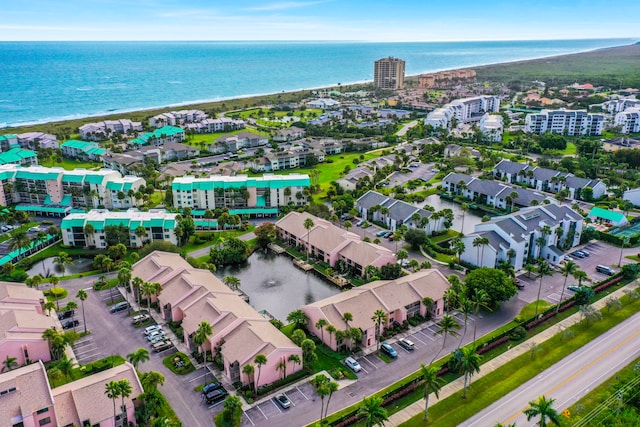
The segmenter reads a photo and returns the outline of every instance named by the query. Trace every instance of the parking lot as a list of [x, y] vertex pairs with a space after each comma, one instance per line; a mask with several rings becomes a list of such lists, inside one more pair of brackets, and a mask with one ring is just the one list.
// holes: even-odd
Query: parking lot
[[317, 396], [312, 384], [306, 383], [299, 386], [296, 386], [282, 392], [288, 398], [291, 403], [292, 407], [288, 409], [283, 409], [276, 401], [274, 397], [255, 406], [244, 413], [242, 426], [269, 425], [269, 420], [276, 416], [285, 413], [290, 409], [309, 401]]

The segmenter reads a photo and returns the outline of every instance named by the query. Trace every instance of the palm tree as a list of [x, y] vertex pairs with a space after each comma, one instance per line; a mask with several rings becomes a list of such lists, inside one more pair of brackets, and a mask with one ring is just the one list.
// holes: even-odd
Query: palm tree
[[[337, 382], [331, 381], [330, 380], [324, 384], [328, 392], [328, 397], [326, 406], [324, 412], [324, 418], [326, 418], [328, 411], [329, 406], [332, 395], [332, 394], [338, 390], [339, 386]], [[321, 420], [321, 425], [322, 423], [322, 418]]]
[[85, 334], [87, 332], [86, 319], [85, 317], [84, 302], [88, 297], [88, 293], [83, 289], [79, 289], [76, 295], [77, 298], [81, 301], [84, 330]]
[[130, 363], [137, 369], [139, 364], [150, 360], [150, 356], [149, 351], [144, 348], [138, 348], [134, 353], [127, 354], [127, 358]]
[[61, 276], [63, 277], [65, 276], [66, 268], [67, 266], [71, 266], [73, 265], [73, 261], [71, 257], [65, 252], [59, 252], [57, 256], [55, 257], [54, 258], [53, 263], [62, 274]]
[[70, 376], [71, 376], [74, 366], [74, 365], [73, 361], [68, 359], [65, 354], [55, 365], [55, 369], [56, 367], [64, 376], [67, 381], [68, 381]]
[[529, 407], [522, 412], [527, 416], [528, 421], [537, 416], [541, 417], [538, 423], [539, 427], [545, 427], [548, 425], [546, 420], [558, 426], [560, 425], [560, 416], [556, 410], [552, 406], [556, 399], [549, 398], [549, 399], [542, 395], [535, 401], [529, 401]]
[[253, 376], [255, 371], [255, 367], [251, 364], [248, 364], [243, 367], [242, 372], [242, 373], [246, 375], [248, 380], [248, 384], [251, 385]]
[[233, 290], [237, 290], [240, 286], [240, 279], [234, 276], [227, 276], [225, 277], [224, 277], [223, 281], [229, 288]]
[[79, 309], [78, 308], [78, 306], [76, 302], [72, 300], [68, 302], [65, 309], [72, 312], [72, 320], [74, 324], [75, 322], [75, 310]]
[[578, 265], [573, 261], [566, 261], [560, 269], [561, 274], [565, 277], [563, 284], [563, 287], [561, 293], [560, 300], [556, 307], [556, 312], [558, 314], [561, 303], [562, 303], [566, 285], [567, 283], [568, 275], [574, 275], [578, 269]]
[[[474, 313], [477, 318], [481, 308], [488, 309], [489, 307], [490, 298], [488, 294], [484, 289], [476, 290], [474, 297], [470, 300], [474, 308]], [[477, 319], [474, 323], [473, 348], [475, 348], [476, 337], [477, 327]]]
[[401, 249], [401, 250], [397, 252], [396, 257], [398, 261], [400, 261], [405, 260], [409, 258], [409, 255], [407, 251], [403, 249]]
[[163, 385], [165, 381], [165, 377], [161, 373], [153, 371], [149, 371], [142, 374], [140, 378], [142, 386], [146, 393], [152, 392], [156, 391], [159, 385]]
[[533, 271], [534, 273], [536, 269], [535, 265], [531, 264], [532, 263], [527, 263], [524, 267], [524, 268], [527, 273], [527, 277], [530, 278], [531, 278], [531, 274]]
[[24, 255], [24, 251], [30, 247], [31, 241], [26, 231], [22, 230], [15, 230], [10, 233], [11, 239], [8, 248], [11, 251], [18, 251], [18, 258]]
[[480, 361], [482, 357], [476, 353], [474, 348], [468, 347], [463, 347], [462, 350], [462, 356], [460, 362], [461, 371], [464, 375], [464, 384], [462, 398], [466, 398], [466, 392], [469, 378], [475, 373], [480, 372]]
[[383, 323], [386, 325], [388, 321], [388, 317], [387, 313], [383, 310], [377, 309], [371, 319], [375, 324], [376, 327], [375, 332], [375, 337], [377, 345], [377, 350], [379, 350], [380, 338], [381, 336], [380, 327]]
[[118, 395], [121, 397], [121, 409], [122, 411], [121, 420], [125, 420], [126, 416], [126, 406], [124, 402], [125, 398], [130, 396], [133, 390], [131, 385], [129, 381], [125, 379], [122, 379], [117, 382]]
[[482, 257], [483, 259], [484, 246], [488, 245], [490, 240], [486, 237], [478, 237], [473, 240], [472, 245], [476, 248], [477, 252], [477, 265], [481, 267], [481, 263], [480, 250], [482, 247]]
[[460, 264], [461, 260], [461, 254], [465, 251], [466, 247], [465, 243], [459, 238], [453, 238], [451, 242], [451, 248], [454, 250], [458, 257], [458, 264]]
[[286, 320], [291, 323], [294, 323], [295, 325], [294, 329], [304, 329], [307, 324], [309, 320], [305, 313], [301, 309], [297, 309], [288, 314]]
[[539, 236], [535, 241], [536, 245], [538, 249], [538, 254], [537, 258], [540, 259], [542, 256], [542, 250], [546, 244], [547, 242], [545, 237], [543, 236]]
[[316, 322], [315, 327], [321, 331], [321, 338], [322, 342], [324, 342], [324, 338], [323, 336], [324, 332], [324, 328], [328, 323], [326, 319], [322, 318], [321, 318]]
[[473, 302], [469, 299], [464, 296], [460, 298], [459, 310], [463, 315], [464, 325], [464, 329], [461, 335], [460, 340], [458, 344], [459, 349], [463, 340], [466, 335], [468, 323], [468, 316], [474, 313], [474, 307]]
[[573, 276], [577, 281], [578, 279], [578, 286], [582, 286], [582, 281], [588, 279], [588, 275], [585, 271], [581, 270], [577, 270], [574, 274], [573, 272]]
[[364, 397], [357, 413], [358, 417], [364, 418], [365, 427], [384, 426], [384, 421], [388, 420], [387, 412], [382, 406], [383, 398], [381, 397], [372, 396], [368, 398]]
[[261, 373], [261, 369], [263, 365], [267, 363], [267, 357], [263, 354], [259, 354], [257, 355], [256, 355], [253, 362], [258, 366], [258, 375], [255, 386], [257, 391], [259, 384], [260, 377]]
[[436, 398], [439, 398], [439, 392], [443, 385], [443, 380], [438, 377], [438, 367], [430, 365], [428, 366], [421, 364], [421, 369], [424, 380], [424, 387], [425, 409], [423, 421], [427, 421], [428, 415], [429, 397], [431, 393], [435, 394]]
[[137, 297], [138, 307], [140, 304], [141, 288], [144, 283], [143, 279], [137, 276], [136, 275], [131, 282], [132, 288], [133, 286], [133, 291], [136, 293]]
[[336, 333], [337, 330], [335, 326], [331, 324], [330, 324], [328, 325], [327, 325], [326, 329], [329, 334], [330, 338], [330, 342], [329, 347], [331, 347], [332, 341], [332, 337], [334, 333]]
[[434, 335], [443, 335], [443, 344], [440, 350], [436, 354], [432, 360], [431, 364], [435, 361], [440, 353], [444, 348], [446, 344], [447, 334], [456, 337], [460, 334], [456, 331], [462, 327], [455, 321], [454, 316], [448, 315], [444, 315], [440, 321], [436, 324], [441, 328]]
[[307, 257], [309, 260], [311, 252], [310, 241], [309, 242], [310, 236], [310, 230], [315, 226], [314, 221], [310, 218], [306, 218], [303, 224], [304, 227], [307, 231], [307, 249], [308, 255]]
[[204, 353], [204, 363], [206, 367], [207, 361], [207, 357], [206, 351], [207, 353], [206, 347], [204, 347], [204, 343], [206, 343], [209, 337], [213, 335], [213, 328], [210, 323], [206, 321], [202, 321], [199, 325], [197, 331], [196, 329], [195, 335], [199, 337], [199, 341], [202, 341], [201, 345]]
[[7, 372], [12, 370], [18, 367], [17, 358], [7, 355], [5, 360], [2, 363], [3, 366], [1, 371], [0, 372], [1, 373]]
[[30, 277], [25, 280], [25, 284], [29, 287], [34, 288], [37, 290], [39, 289], [39, 286], [42, 282], [43, 278], [41, 275], [37, 274], [35, 275]]
[[302, 362], [299, 355], [295, 354], [291, 354], [288, 358], [287, 361], [293, 362], [293, 368], [295, 368], [295, 365], [301, 365], [302, 363]]
[[55, 303], [51, 301], [48, 301], [44, 303], [43, 308], [47, 313], [48, 316], [50, 316], [52, 309], [53, 311], [56, 307], [56, 305]]
[[[50, 275], [49, 281], [52, 286], [53, 289], [56, 289], [57, 285], [61, 282], [60, 281], [59, 277], [52, 275], [51, 277]], [[60, 311], [59, 310], [59, 300], [57, 297], [57, 293], [58, 292], [54, 291], [54, 295], [56, 296], [56, 310]]]
[[463, 234], [464, 232], [464, 227], [465, 215], [468, 210], [469, 212], [470, 207], [469, 204], [465, 203], [462, 203], [460, 207], [460, 208], [462, 211], [462, 220], [460, 233]]
[[545, 260], [540, 260], [538, 268], [538, 275], [540, 279], [538, 293], [536, 302], [535, 317], [538, 313], [538, 309], [540, 298], [542, 281], [544, 276], [550, 276], [554, 273], [551, 267]]
[[106, 384], [105, 389], [105, 393], [107, 397], [113, 400], [113, 405], [114, 421], [116, 417], [116, 400], [119, 396], [120, 391], [120, 387], [116, 381], [113, 380]]
[[342, 320], [345, 322], [346, 326], [346, 330], [348, 330], [350, 329], [349, 322], [353, 321], [353, 314], [349, 312], [345, 312], [342, 316]]

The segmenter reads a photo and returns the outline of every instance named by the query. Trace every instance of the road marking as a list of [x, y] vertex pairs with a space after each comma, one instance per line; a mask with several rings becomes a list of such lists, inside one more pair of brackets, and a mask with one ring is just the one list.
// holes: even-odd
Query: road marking
[[198, 376], [192, 379], [188, 380], [189, 383], [196, 381], [201, 378], [205, 377], [209, 374], [206, 373], [205, 374]]
[[270, 399], [271, 403], [276, 407], [281, 414], [282, 412], [282, 411], [279, 406], [275, 401], [275, 397], [274, 399]]
[[366, 357], [363, 357], [361, 360], [367, 361], [369, 364], [373, 366], [376, 370], [378, 369], [377, 366]]
[[[550, 396], [554, 392], [585, 372], [598, 362], [607, 357], [612, 353], [629, 342], [630, 341], [640, 335], [640, 330], [637, 330], [634, 334], [628, 337], [614, 347], [610, 349], [594, 360], [574, 373], [572, 375], [542, 394], [542, 395], [546, 396]], [[502, 423], [502, 424], [507, 425], [511, 423], [511, 421], [518, 417], [527, 407], [524, 407], [518, 412]]]
[[435, 341], [435, 338], [434, 337], [429, 335], [424, 332], [424, 330], [419, 331], [417, 332], [421, 334], [428, 339], [432, 340], [430, 341]]
[[296, 406], [295, 404], [288, 396], [284, 391], [282, 394], [289, 399], [289, 400], [294, 407]]
[[426, 346], [427, 344], [415, 335], [418, 335], [416, 334], [415, 334], [411, 336], [412, 338]]
[[256, 406], [256, 407], [262, 414], [265, 418], [266, 419], [268, 420], [269, 419], [266, 415], [262, 410], [260, 407], [260, 405]]
[[255, 424], [249, 416], [246, 411], [243, 411], [244, 414], [251, 423], [254, 427], [255, 425]]
[[296, 388], [299, 392], [301, 393], [306, 400], [310, 400], [309, 399], [302, 391], [297, 385]]

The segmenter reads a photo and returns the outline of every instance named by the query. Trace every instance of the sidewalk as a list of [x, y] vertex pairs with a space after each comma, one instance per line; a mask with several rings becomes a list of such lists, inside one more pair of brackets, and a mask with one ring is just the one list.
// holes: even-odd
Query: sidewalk
[[[539, 344], [549, 339], [558, 333], [558, 329], [563, 330], [581, 321], [581, 316], [578, 312], [571, 316], [511, 349], [481, 366], [480, 372], [472, 377], [469, 383], [471, 385], [473, 381], [490, 373], [519, 356], [529, 351], [532, 343]], [[409, 420], [415, 416], [424, 413], [425, 400], [422, 398], [404, 409], [396, 413], [389, 417], [389, 425], [397, 426]], [[450, 396], [463, 389], [464, 379], [462, 376], [441, 388], [438, 398], [431, 394], [429, 401], [430, 406]], [[640, 285], [640, 278], [621, 288], [608, 296], [597, 301], [592, 306], [599, 310], [605, 307], [606, 299], [613, 297], [619, 298], [623, 296], [626, 289], [631, 289]]]

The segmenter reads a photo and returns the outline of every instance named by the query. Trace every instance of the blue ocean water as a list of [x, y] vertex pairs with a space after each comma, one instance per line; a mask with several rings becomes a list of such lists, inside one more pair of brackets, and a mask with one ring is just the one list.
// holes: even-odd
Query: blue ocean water
[[43, 122], [199, 102], [366, 81], [373, 80], [373, 62], [381, 57], [394, 56], [406, 60], [406, 75], [563, 54], [633, 43], [630, 39], [585, 40], [476, 42], [418, 42], [396, 43], [336, 42], [37, 42], [0, 42], [0, 127]]

